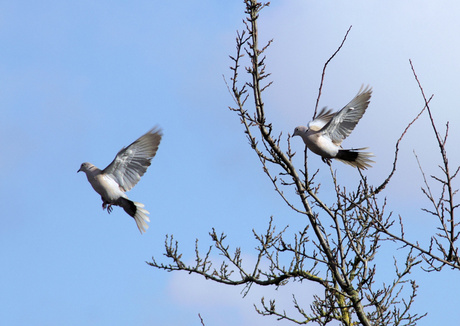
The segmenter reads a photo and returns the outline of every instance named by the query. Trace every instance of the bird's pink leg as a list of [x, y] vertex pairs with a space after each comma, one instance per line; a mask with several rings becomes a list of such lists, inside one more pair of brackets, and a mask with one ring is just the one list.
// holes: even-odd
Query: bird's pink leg
[[109, 202], [103, 201], [102, 207], [104, 211], [107, 207], [107, 212], [110, 214], [111, 213], [113, 209], [111, 204]]

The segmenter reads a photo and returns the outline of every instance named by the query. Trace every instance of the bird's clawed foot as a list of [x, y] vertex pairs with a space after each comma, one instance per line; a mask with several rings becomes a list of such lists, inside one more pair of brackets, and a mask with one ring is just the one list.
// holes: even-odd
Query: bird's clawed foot
[[111, 213], [113, 209], [111, 204], [107, 202], [104, 201], [102, 205], [103, 210], [107, 209], [107, 212], [110, 214]]
[[331, 166], [331, 159], [329, 158], [322, 157], [322, 161], [330, 166]]

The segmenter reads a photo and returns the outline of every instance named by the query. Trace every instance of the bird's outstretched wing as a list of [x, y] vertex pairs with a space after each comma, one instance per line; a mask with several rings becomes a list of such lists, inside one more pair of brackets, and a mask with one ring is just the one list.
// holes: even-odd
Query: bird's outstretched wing
[[367, 109], [372, 92], [372, 89], [367, 86], [364, 90], [361, 88], [357, 95], [341, 110], [335, 114], [329, 122], [322, 128], [322, 132], [328, 135], [335, 144], [340, 145], [343, 140], [351, 133]]
[[308, 128], [314, 130], [319, 130], [325, 126], [331, 119], [334, 115], [334, 114], [331, 109], [327, 109], [327, 107], [323, 107], [321, 110], [313, 120], [308, 124]]
[[155, 127], [135, 141], [127, 147], [120, 150], [113, 161], [101, 172], [111, 176], [119, 185], [122, 190], [126, 192], [135, 186], [151, 164], [151, 160], [156, 154], [162, 135], [161, 130]]

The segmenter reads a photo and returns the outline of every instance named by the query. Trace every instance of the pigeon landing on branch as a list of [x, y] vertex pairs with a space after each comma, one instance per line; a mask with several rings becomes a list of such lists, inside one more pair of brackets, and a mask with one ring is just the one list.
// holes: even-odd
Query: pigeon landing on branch
[[295, 128], [293, 136], [300, 136], [308, 148], [316, 154], [321, 156], [323, 161], [330, 165], [330, 160], [333, 158], [360, 169], [368, 169], [374, 161], [369, 159], [374, 155], [369, 152], [361, 152], [367, 148], [349, 149], [342, 149], [341, 143], [345, 138], [349, 136], [367, 109], [372, 92], [371, 88], [367, 87], [363, 90], [361, 89], [351, 102], [338, 112], [332, 113], [324, 107], [315, 119], [310, 122], [307, 127], [301, 126]]
[[85, 172], [88, 180], [95, 191], [101, 196], [103, 209], [107, 208], [108, 214], [113, 210], [112, 205], [120, 206], [134, 219], [140, 232], [145, 232], [150, 221], [148, 216], [149, 212], [143, 208], [143, 204], [129, 200], [125, 193], [135, 186], [151, 164], [151, 160], [155, 155], [161, 140], [162, 134], [161, 130], [155, 127], [135, 141], [127, 147], [120, 150], [111, 164], [107, 166], [103, 171], [92, 164], [87, 162], [83, 163], [77, 172]]

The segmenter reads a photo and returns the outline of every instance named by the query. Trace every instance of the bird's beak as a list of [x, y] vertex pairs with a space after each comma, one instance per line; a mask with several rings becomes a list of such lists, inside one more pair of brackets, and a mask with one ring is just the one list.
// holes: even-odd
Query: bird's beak
[[77, 172], [77, 173], [81, 171], [81, 167]]

